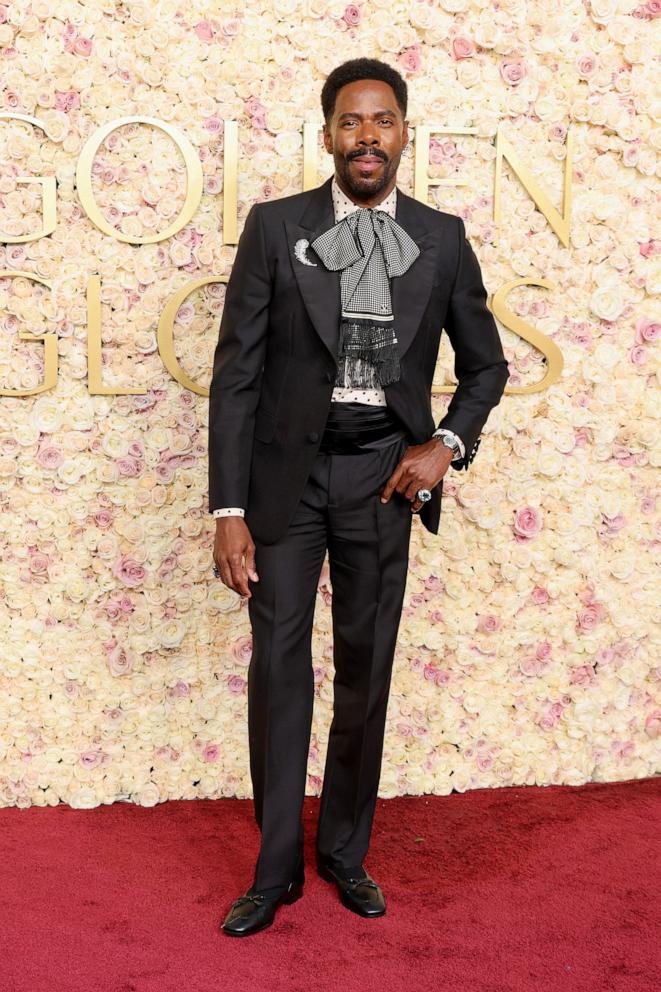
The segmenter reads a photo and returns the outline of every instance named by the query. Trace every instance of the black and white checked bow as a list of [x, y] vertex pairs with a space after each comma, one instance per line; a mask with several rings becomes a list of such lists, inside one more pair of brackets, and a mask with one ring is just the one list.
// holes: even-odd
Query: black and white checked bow
[[340, 286], [342, 307], [336, 385], [357, 388], [378, 388], [399, 379], [400, 372], [390, 288], [390, 279], [404, 274], [419, 254], [418, 247], [404, 229], [385, 210], [362, 208], [353, 212], [311, 242], [311, 246], [326, 267], [334, 271], [341, 270]]

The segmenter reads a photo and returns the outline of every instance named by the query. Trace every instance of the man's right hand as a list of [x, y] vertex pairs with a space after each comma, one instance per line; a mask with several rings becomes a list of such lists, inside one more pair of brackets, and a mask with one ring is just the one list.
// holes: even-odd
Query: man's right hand
[[243, 517], [230, 515], [217, 518], [213, 557], [223, 582], [239, 595], [250, 598], [251, 594], [247, 580], [258, 581], [255, 564], [255, 545]]

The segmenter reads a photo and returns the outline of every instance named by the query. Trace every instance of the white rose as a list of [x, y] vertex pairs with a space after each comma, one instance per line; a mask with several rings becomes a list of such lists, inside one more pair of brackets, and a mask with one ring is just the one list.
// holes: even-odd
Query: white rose
[[594, 291], [590, 298], [590, 308], [592, 312], [602, 319], [610, 321], [616, 320], [620, 315], [624, 307], [624, 302], [620, 293], [616, 288], [605, 286]]

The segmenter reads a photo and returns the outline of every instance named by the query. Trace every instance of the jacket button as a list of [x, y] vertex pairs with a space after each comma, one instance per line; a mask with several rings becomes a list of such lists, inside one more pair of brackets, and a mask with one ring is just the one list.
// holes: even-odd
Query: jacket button
[[319, 434], [316, 432], [312, 432], [307, 435], [307, 439], [311, 442], [317, 442], [319, 439]]

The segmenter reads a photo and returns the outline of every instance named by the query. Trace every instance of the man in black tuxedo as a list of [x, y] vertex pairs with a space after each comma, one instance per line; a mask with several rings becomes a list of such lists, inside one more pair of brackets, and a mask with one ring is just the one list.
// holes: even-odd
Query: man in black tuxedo
[[[209, 509], [217, 519], [214, 555], [216, 575], [247, 600], [254, 644], [248, 677], [248, 727], [255, 816], [262, 836], [252, 887], [232, 904], [222, 929], [240, 937], [268, 927], [280, 906], [301, 897], [304, 878], [302, 812], [314, 697], [311, 634], [319, 574], [328, 550], [331, 582], [334, 653], [334, 713], [330, 730], [316, 842], [317, 870], [337, 887], [344, 905], [365, 917], [385, 913], [384, 892], [364, 868], [378, 790], [391, 671], [405, 588], [412, 515], [418, 513], [427, 530], [438, 533], [443, 480], [449, 466], [467, 469], [477, 450], [483, 425], [504, 391], [509, 372], [477, 262], [460, 217], [425, 206], [396, 188], [396, 172], [407, 141], [407, 86], [398, 72], [376, 59], [355, 59], [336, 68], [322, 89], [325, 149], [334, 157], [335, 175], [314, 190], [254, 205], [247, 216], [227, 290], [211, 381], [209, 419]], [[431, 411], [431, 388], [443, 326], [453, 346], [458, 387], [437, 429]]]

